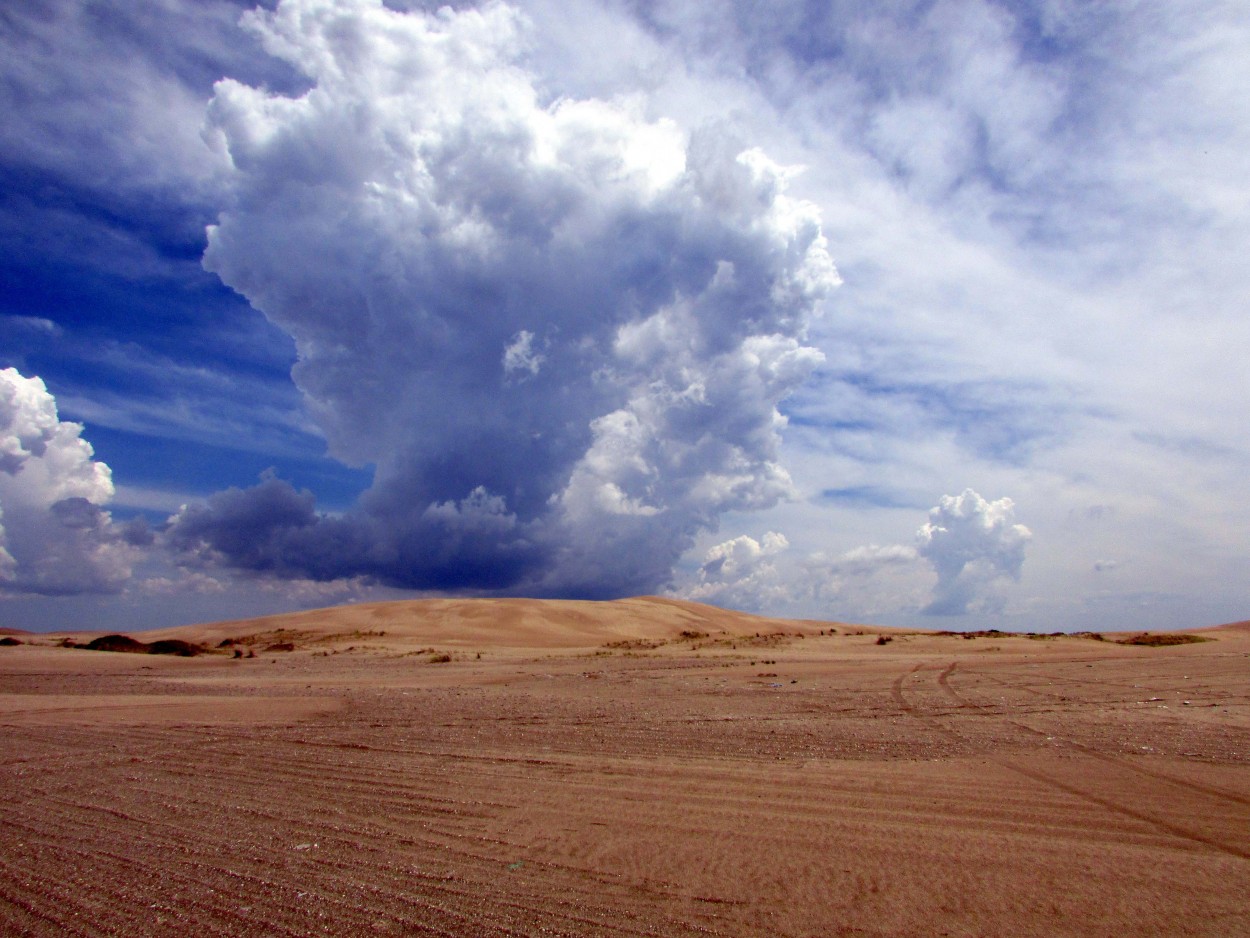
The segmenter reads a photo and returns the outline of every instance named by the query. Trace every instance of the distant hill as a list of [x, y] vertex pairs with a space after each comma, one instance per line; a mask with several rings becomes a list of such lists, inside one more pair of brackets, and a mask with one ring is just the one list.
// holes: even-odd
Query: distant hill
[[214, 646], [243, 639], [292, 642], [296, 645], [350, 642], [395, 645], [423, 644], [456, 647], [571, 648], [597, 646], [616, 641], [665, 641], [700, 633], [709, 637], [764, 634], [782, 631], [807, 635], [838, 627], [839, 623], [767, 618], [686, 601], [651, 596], [611, 601], [513, 599], [430, 599], [349, 605], [247, 619], [151, 631], [143, 635], [147, 640], [178, 639]]

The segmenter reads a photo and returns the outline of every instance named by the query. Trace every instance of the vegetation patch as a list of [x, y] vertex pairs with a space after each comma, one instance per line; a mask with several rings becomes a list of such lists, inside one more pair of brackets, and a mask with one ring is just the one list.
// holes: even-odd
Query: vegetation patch
[[1013, 638], [1023, 638], [1037, 641], [1079, 636], [1088, 637], [1093, 637], [1092, 633], [1076, 633], [1072, 635], [1058, 631], [1049, 633], [1035, 632], [1006, 632], [996, 629], [987, 630], [961, 631], [945, 630], [933, 633], [939, 637], [956, 637], [966, 640], [972, 640], [982, 638], [1002, 639]]
[[653, 649], [661, 647], [669, 643], [665, 640], [639, 639], [625, 639], [606, 643], [603, 647], [607, 649], [622, 650], [626, 650]]
[[1117, 644], [1158, 647], [1188, 644], [1210, 641], [1210, 639], [1194, 635], [1179, 633], [1140, 633], [1140, 634], [1117, 640]]
[[715, 640], [706, 644], [713, 645], [728, 646], [735, 649], [740, 645], [744, 647], [755, 647], [768, 648], [788, 645], [793, 641], [793, 637], [779, 631], [771, 633], [757, 633], [753, 635], [745, 635]]
[[5, 636], [0, 639], [0, 645], [5, 647], [22, 645], [23, 643], [19, 640], [11, 636]]
[[357, 630], [334, 633], [321, 636], [309, 635], [305, 640], [307, 644], [332, 644], [355, 639], [382, 638], [388, 634], [382, 630], [377, 630], [357, 629]]
[[63, 647], [73, 647], [87, 650], [125, 653], [167, 655], [186, 657], [196, 656], [204, 652], [204, 648], [200, 645], [177, 639], [167, 639], [149, 643], [145, 643], [121, 634], [111, 634], [98, 637], [85, 644], [63, 643]]
[[145, 644], [122, 634], [110, 634], [98, 637], [83, 645], [78, 646], [87, 650], [129, 653], [146, 653], [149, 647]]

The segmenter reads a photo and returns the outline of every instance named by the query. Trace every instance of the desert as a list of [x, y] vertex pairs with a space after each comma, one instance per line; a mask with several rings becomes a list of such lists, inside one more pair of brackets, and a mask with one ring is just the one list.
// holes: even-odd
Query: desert
[[1233, 935], [1250, 933], [1250, 623], [1232, 624], [1172, 637], [921, 632], [825, 622], [766, 619], [654, 596], [622, 601], [431, 600], [354, 606], [131, 635], [147, 646], [172, 639], [204, 649], [192, 657], [85, 649], [100, 633], [8, 634], [0, 653], [0, 865], [0, 934], [95, 935]]

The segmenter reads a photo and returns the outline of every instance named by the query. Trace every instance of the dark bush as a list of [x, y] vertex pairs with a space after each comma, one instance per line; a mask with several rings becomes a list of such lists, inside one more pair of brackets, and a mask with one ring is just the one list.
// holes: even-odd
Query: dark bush
[[132, 653], [145, 653], [149, 650], [146, 644], [121, 634], [111, 634], [98, 637], [84, 645], [78, 646], [89, 650]]

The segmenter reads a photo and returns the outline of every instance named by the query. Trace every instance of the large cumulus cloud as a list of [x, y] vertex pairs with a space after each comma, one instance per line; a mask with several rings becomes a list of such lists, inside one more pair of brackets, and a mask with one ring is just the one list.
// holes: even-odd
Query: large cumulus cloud
[[665, 583], [678, 556], [725, 511], [765, 508], [790, 495], [793, 485], [778, 458], [781, 402], [822, 359], [805, 341], [806, 330], [836, 278], [814, 207], [786, 195], [787, 170], [717, 127], [686, 129], [647, 116], [640, 100], [571, 100], [549, 96], [522, 66], [527, 23], [508, 5], [427, 14], [395, 12], [375, 0], [288, 0], [245, 19], [269, 50], [307, 76], [308, 92], [289, 98], [226, 79], [217, 85], [205, 134], [233, 163], [232, 196], [210, 233], [204, 264], [295, 339], [299, 360], [292, 373], [335, 458], [375, 468], [375, 482], [354, 512], [333, 519], [317, 514], [311, 496], [272, 478], [249, 492], [229, 492], [173, 518], [170, 540], [188, 555], [283, 576], [368, 576], [392, 585], [602, 595], [651, 590]]
[[26, 378], [14, 368], [0, 370], [0, 594], [27, 593], [57, 595], [118, 591], [130, 576], [134, 552], [130, 544], [141, 533], [117, 527], [104, 507], [115, 494], [108, 465], [95, 459], [91, 445], [81, 437], [82, 425], [59, 419], [55, 400], [39, 377]]

